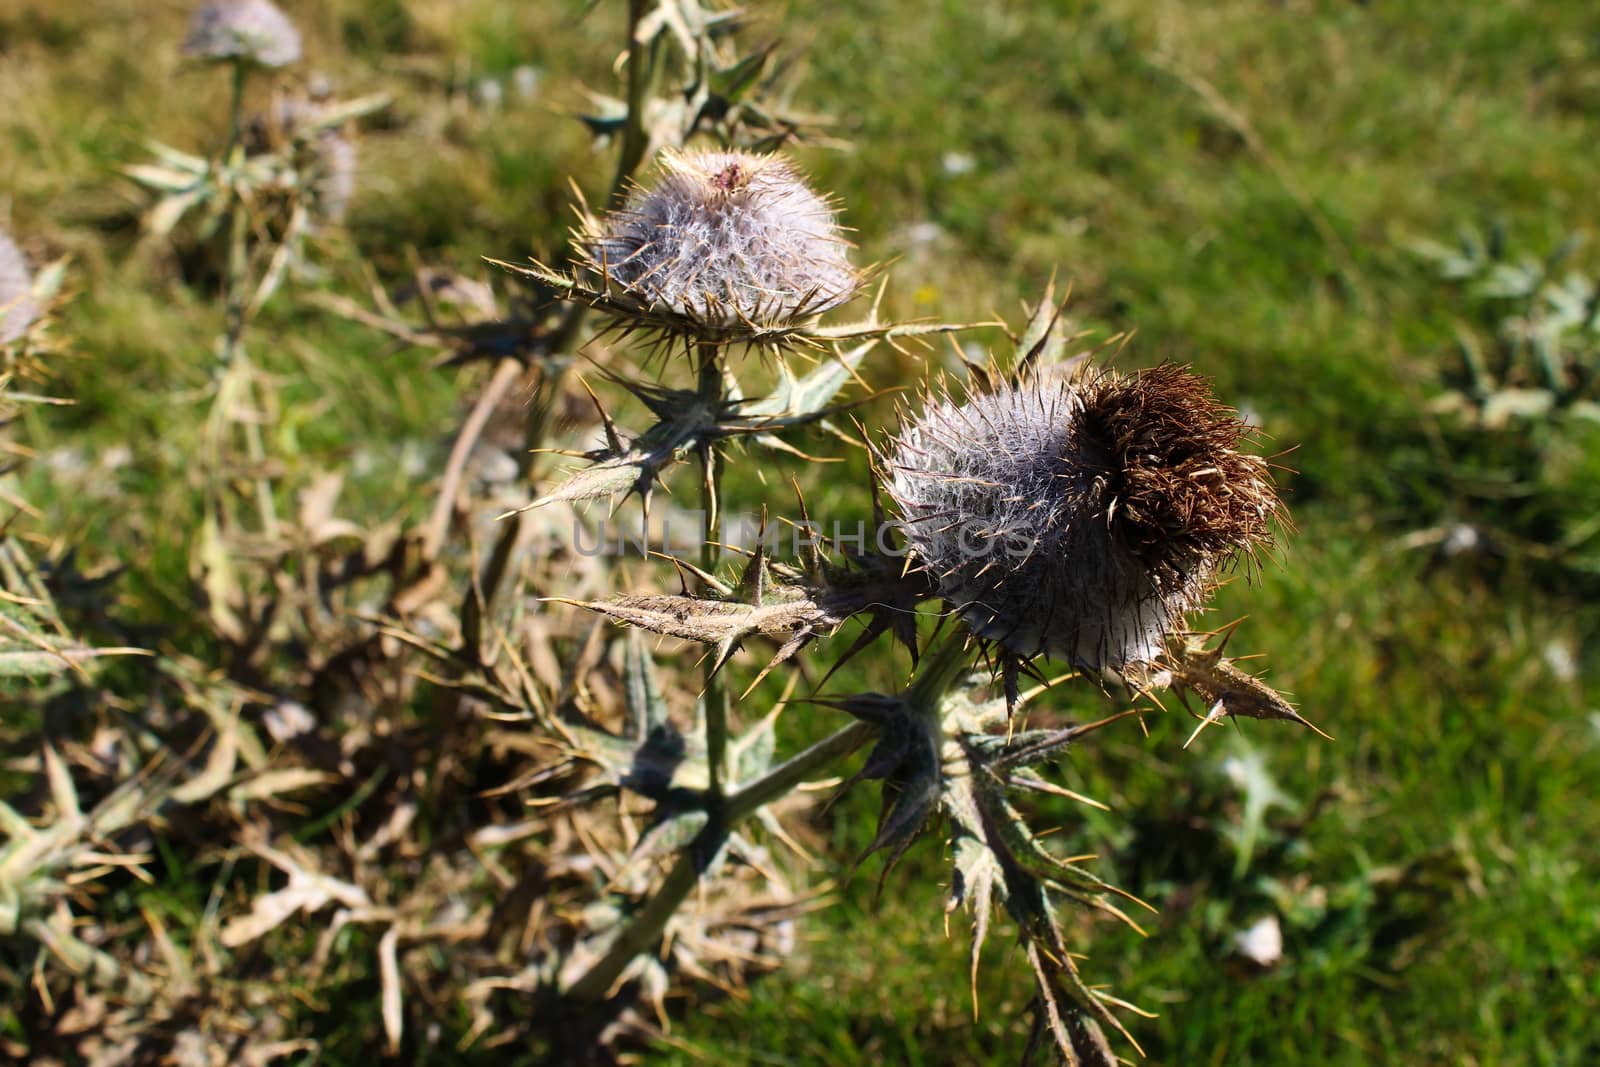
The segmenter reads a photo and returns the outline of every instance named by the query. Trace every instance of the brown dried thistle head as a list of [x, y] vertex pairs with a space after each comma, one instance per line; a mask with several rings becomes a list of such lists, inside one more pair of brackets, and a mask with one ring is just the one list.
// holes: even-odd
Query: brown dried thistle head
[[283, 67], [301, 58], [300, 35], [288, 18], [271, 0], [206, 0], [191, 16], [182, 52], [184, 56], [203, 60], [252, 62], [267, 67]]
[[946, 394], [929, 397], [926, 408], [895, 438], [889, 459], [888, 489], [899, 506], [911, 552], [936, 577], [940, 593], [981, 637], [1024, 659], [1045, 653], [1094, 670], [1153, 662], [1162, 652], [1164, 636], [1209, 596], [1219, 569], [1271, 542], [1271, 521], [1282, 512], [1264, 459], [1241, 451], [1250, 427], [1214, 398], [1206, 381], [1182, 367], [1165, 365], [1129, 376], [1104, 369], [1069, 382], [1028, 380], [958, 403]]
[[805, 321], [850, 299], [861, 285], [861, 274], [852, 265], [831, 204], [808, 186], [790, 161], [780, 156], [732, 150], [662, 153], [659, 180], [651, 187], [637, 190], [624, 207], [600, 219], [588, 219], [577, 237], [586, 270], [637, 303], [638, 325], [705, 341], [736, 339]]

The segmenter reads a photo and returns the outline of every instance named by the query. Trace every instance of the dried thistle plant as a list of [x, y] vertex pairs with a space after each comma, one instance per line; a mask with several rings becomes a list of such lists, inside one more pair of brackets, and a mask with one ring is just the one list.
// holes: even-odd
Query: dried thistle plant
[[[225, 247], [216, 382], [192, 575], [210, 663], [170, 656], [153, 664], [134, 703], [95, 691], [107, 741], [37, 758], [49, 787], [27, 813], [0, 812], [19, 844], [0, 850], [0, 926], [28, 934], [52, 953], [34, 981], [41, 1001], [71, 998], [78, 1017], [38, 1008], [49, 1041], [78, 1053], [107, 1037], [153, 1061], [225, 1062], [231, 1033], [260, 1061], [313, 1050], [261, 1007], [300, 1019], [285, 992], [377, 986], [381, 1027], [368, 1046], [422, 1058], [456, 1004], [471, 1014], [460, 1048], [535, 1042], [555, 1058], [592, 1059], [697, 983], [736, 989], [793, 949], [797, 916], [815, 904], [770, 843], [803, 849], [793, 812], [815, 809], [810, 783], [869, 750], [849, 781], [883, 783], [877, 849], [894, 859], [942, 819], [954, 847], [950, 906], [972, 913], [974, 962], [999, 908], [1014, 919], [1036, 984], [1034, 1037], [1069, 1064], [1111, 1065], [1125, 1003], [1083, 979], [1064, 908], [1121, 917], [1130, 899], [1029, 826], [1019, 796], [1070, 792], [1045, 777], [1054, 760], [1127, 713], [1040, 729], [1015, 714], [1044, 691], [1015, 692], [1017, 663], [1049, 655], [1127, 675], [1137, 690], [1199, 693], [1207, 714], [1299, 718], [1278, 696], [1183, 626], [1227, 565], [1267, 544], [1282, 510], [1244, 429], [1196, 375], [1178, 368], [1080, 373], [1048, 291], [1017, 338], [1012, 379], [959, 400], [941, 391], [878, 452], [898, 524], [874, 505], [869, 542], [831, 556], [812, 544], [792, 563], [762, 543], [729, 569], [723, 476], [745, 451], [790, 454], [850, 439], [833, 425], [880, 343], [991, 324], [821, 322], [862, 286], [832, 205], [778, 149], [808, 132], [766, 96], [770, 50], [738, 51], [741, 12], [696, 0], [629, 0], [624, 99], [584, 120], [618, 150], [604, 215], [584, 214], [564, 268], [513, 268], [533, 282], [509, 322], [488, 305], [461, 323], [406, 324], [384, 295], [371, 315], [350, 301], [322, 301], [409, 342], [445, 348], [451, 369], [496, 359], [441, 468], [426, 519], [356, 520], [342, 512], [339, 473], [303, 479], [272, 454], [277, 384], [249, 360], [255, 314], [275, 293], [310, 223], [342, 212], [352, 160], [335, 136], [363, 107], [284, 97], [255, 122], [241, 110], [246, 73], [297, 56], [298, 36], [270, 3], [210, 3], [195, 17], [191, 53], [233, 64], [229, 141], [211, 157], [160, 149], [158, 163], [128, 171], [160, 195], [146, 222], [163, 237], [193, 208]], [[661, 592], [628, 562], [583, 560], [550, 517], [565, 505], [641, 496], [681, 476], [689, 465], [700, 526]], [[220, 886], [180, 950], [151, 913], [126, 921], [71, 888], [140, 871], [154, 826]], [[590, 441], [555, 438], [555, 412], [574, 392], [566, 372], [586, 345], [604, 389], [622, 395], [643, 425], [628, 433], [602, 407]], [[515, 476], [490, 494], [465, 472], [492, 416], [518, 384], [530, 391]], [[847, 658], [885, 653], [884, 633], [912, 653], [913, 677], [893, 693], [822, 691]], [[781, 752], [777, 718], [806, 696], [838, 727], [798, 752]], [[736, 365], [728, 348], [805, 349], [818, 360]], [[693, 361], [630, 359], [630, 335], [693, 350]], [[1001, 698], [975, 664], [987, 643], [1009, 664]], [[555, 443], [584, 463], [555, 481], [539, 464]], [[860, 637], [830, 658], [816, 639], [855, 621]], [[637, 632], [620, 636], [593, 616], [666, 638], [660, 665]], [[141, 1011], [92, 1009], [111, 990]], [[809, 527], [805, 501], [770, 508]], [[961, 530], [994, 558], [968, 560]], [[741, 650], [761, 657], [737, 686]], [[966, 626], [935, 620], [942, 599]], [[656, 177], [633, 186], [656, 153]]]

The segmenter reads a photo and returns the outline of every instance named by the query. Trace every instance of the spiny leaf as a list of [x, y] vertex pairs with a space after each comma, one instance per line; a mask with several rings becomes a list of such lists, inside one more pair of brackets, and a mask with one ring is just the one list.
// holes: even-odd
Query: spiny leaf
[[1167, 652], [1160, 664], [1161, 669], [1152, 680], [1152, 686], [1171, 685], [1179, 691], [1192, 690], [1205, 701], [1209, 709], [1200, 728], [1225, 716], [1291, 721], [1304, 726], [1328, 740], [1332, 738], [1303, 717], [1289, 702], [1259, 678], [1235, 667], [1222, 653], [1234, 628], [1229, 626], [1216, 646], [1207, 648], [1204, 634], [1176, 635], [1169, 640]]
[[628, 633], [624, 655], [624, 689], [633, 739], [642, 740], [668, 721], [668, 708], [652, 658], [639, 631], [633, 630]]
[[1015, 366], [1017, 374], [1027, 374], [1031, 369], [1057, 366], [1067, 343], [1067, 333], [1062, 315], [1070, 295], [1058, 303], [1055, 299], [1055, 283], [1052, 277], [1022, 332], [1015, 342]]
[[851, 378], [868, 352], [877, 344], [877, 339], [870, 339], [845, 352], [837, 352], [830, 358], [824, 358], [817, 367], [802, 377], [796, 377], [786, 361], [777, 362], [781, 381], [766, 398], [742, 406], [744, 414], [753, 418], [815, 415], [823, 413], [833, 399]]
[[733, 784], [741, 784], [756, 780], [771, 768], [776, 751], [776, 721], [781, 710], [781, 706], [767, 715], [731, 743], [729, 753]]

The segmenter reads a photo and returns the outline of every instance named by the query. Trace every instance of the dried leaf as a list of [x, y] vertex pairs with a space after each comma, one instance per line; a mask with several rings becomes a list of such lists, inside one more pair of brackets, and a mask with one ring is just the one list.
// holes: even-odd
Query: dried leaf
[[228, 790], [229, 802], [241, 804], [250, 800], [267, 799], [302, 789], [339, 782], [338, 776], [306, 768], [286, 768], [263, 772]]

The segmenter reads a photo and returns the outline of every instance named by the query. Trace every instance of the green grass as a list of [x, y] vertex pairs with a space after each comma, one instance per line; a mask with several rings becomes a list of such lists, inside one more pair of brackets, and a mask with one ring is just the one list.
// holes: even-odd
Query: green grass
[[[800, 150], [804, 163], [840, 200], [867, 259], [890, 260], [887, 312], [957, 319], [1015, 312], [1056, 271], [1084, 328], [1137, 331], [1123, 362], [1189, 361], [1257, 415], [1293, 472], [1282, 479], [1298, 529], [1256, 582], [1225, 589], [1212, 619], [1250, 615], [1236, 638], [1337, 742], [1262, 722], [1209, 731], [1185, 751], [1186, 717], [1120, 724], [1071, 755], [1068, 779], [1114, 813], [1045, 805], [1039, 819], [1162, 910], [1143, 939], [1098, 922], [1073, 925], [1089, 978], [1160, 1014], [1133, 1029], [1156, 1064], [1574, 1064], [1599, 1058], [1600, 912], [1597, 612], [1518, 563], [1436, 558], [1401, 541], [1450, 513], [1417, 413], [1467, 306], [1404, 247], [1491, 218], [1537, 249], [1600, 224], [1592, 183], [1600, 94], [1600, 13], [1578, 4], [1131, 3], [971, 4], [875, 0], [795, 9], [780, 27], [810, 49], [804, 101], [834, 115], [850, 151]], [[150, 138], [198, 146], [220, 137], [221, 84], [175, 67], [181, 12], [118, 0], [85, 7], [27, 1], [0, 19], [0, 176], [14, 233], [76, 262], [64, 331], [74, 346], [55, 383], [78, 406], [33, 416], [31, 439], [42, 452], [132, 450], [98, 495], [35, 466], [27, 490], [54, 530], [96, 566], [122, 565], [126, 607], [183, 649], [202, 640], [188, 612], [187, 552], [199, 505], [186, 471], [217, 312], [157, 251], [135, 247], [133, 187], [115, 172]], [[392, 277], [408, 249], [458, 266], [557, 247], [568, 222], [568, 172], [594, 196], [611, 173], [564, 112], [583, 106], [572, 79], [605, 90], [617, 22], [546, 4], [300, 4], [314, 62], [348, 92], [391, 91], [396, 103], [362, 146], [368, 174], [344, 244], [331, 249], [332, 287], [352, 283], [357, 252]], [[877, 886], [882, 861], [870, 859], [805, 928], [806, 948], [787, 970], [677, 1020], [659, 1063], [1011, 1063], [1026, 1040], [1027, 963], [1000, 929], [979, 972], [981, 1015], [973, 1022], [962, 918], [941, 929], [948, 864], [932, 834]], [[454, 399], [468, 380], [292, 301], [261, 324], [258, 359], [287, 380], [284, 454], [305, 471], [415, 446], [440, 454], [461, 414]], [[1245, 870], [1232, 835], [1244, 809], [1221, 761], [1255, 753], [1293, 805], [1270, 812]], [[871, 838], [875, 799], [861, 788], [814, 828], [828, 846], [814, 879], [842, 873]], [[431, 498], [383, 458], [347, 490], [367, 517], [416, 514]], [[541, 100], [490, 115], [467, 104], [472, 80], [526, 62], [545, 70]], [[1232, 934], [1273, 910], [1283, 915], [1285, 962], [1258, 973], [1231, 953]], [[374, 1045], [376, 1010], [317, 1016], [332, 1062], [354, 1062]], [[861, 481], [808, 474], [816, 513], [862, 513]], [[914, 362], [880, 353], [866, 374], [877, 385], [906, 385], [924, 373]], [[770, 476], [731, 487], [740, 504], [788, 500]], [[176, 917], [204, 905], [205, 893], [157, 887]], [[1575, 652], [1576, 676], [1557, 675], [1546, 655], [1557, 644]], [[1576, 438], [1574, 464], [1595, 468], [1593, 436]], [[786, 727], [797, 740], [819, 728], [798, 708]], [[940, 235], [908, 248], [906, 231], [929, 221]], [[348, 990], [371, 1005], [371, 975], [355, 973]], [[855, 680], [891, 684], [882, 666]], [[1092, 694], [1061, 706], [1100, 708]]]

